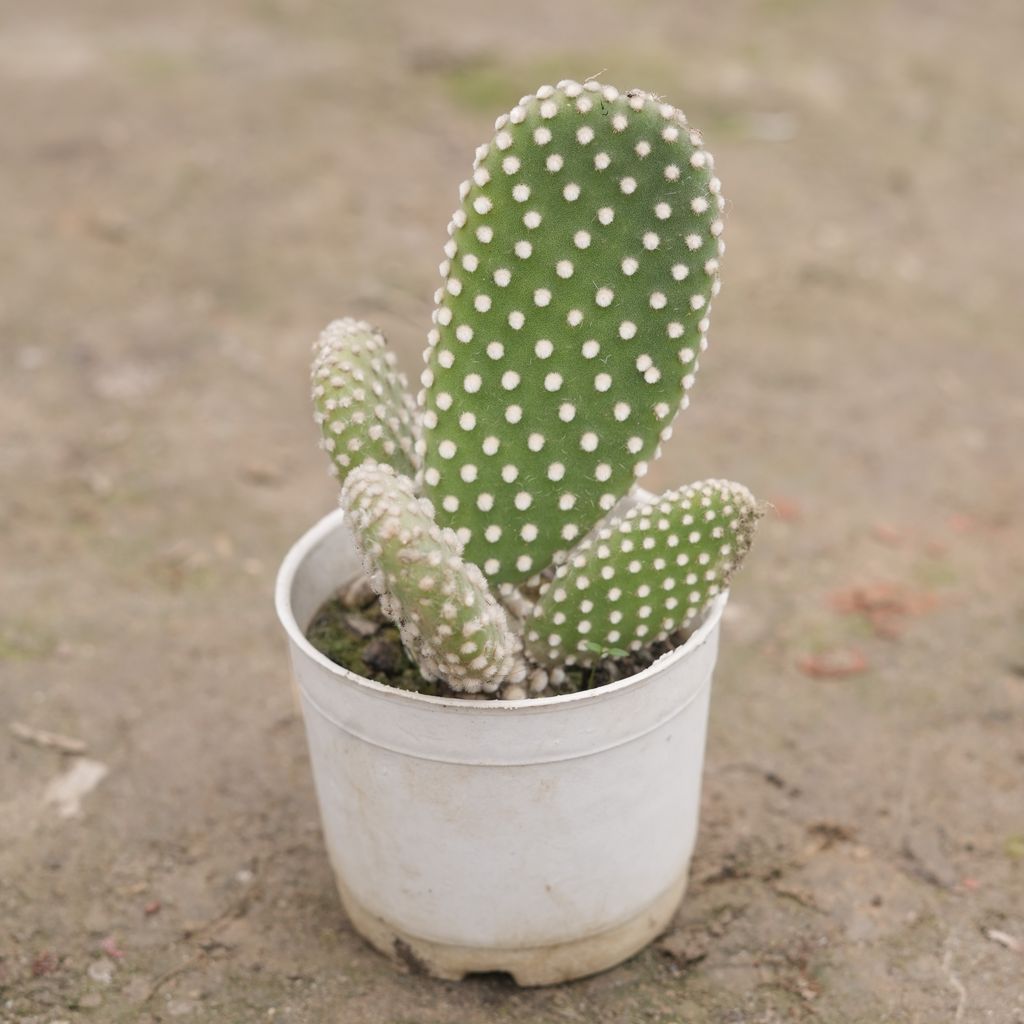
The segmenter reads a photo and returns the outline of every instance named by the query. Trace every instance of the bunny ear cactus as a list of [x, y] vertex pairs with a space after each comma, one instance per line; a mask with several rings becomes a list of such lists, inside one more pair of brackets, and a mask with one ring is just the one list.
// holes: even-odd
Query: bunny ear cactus
[[330, 325], [319, 342], [313, 374], [316, 412], [334, 468], [343, 481], [342, 501], [386, 613], [399, 623], [403, 642], [428, 679], [442, 678], [455, 690], [523, 697], [564, 681], [563, 665], [589, 665], [616, 648], [638, 649], [692, 623], [727, 582], [748, 548], [760, 511], [746, 487], [713, 479], [646, 501], [617, 519], [613, 512], [669, 438], [706, 347], [710, 301], [718, 293], [723, 201], [712, 158], [681, 112], [646, 93], [565, 81], [528, 96], [497, 121], [494, 139], [478, 149], [471, 179], [461, 185], [461, 205], [451, 219], [415, 417], [379, 331], [351, 319]]
[[718, 289], [722, 198], [711, 158], [681, 112], [639, 91], [621, 94], [611, 86], [562, 82], [558, 88], [544, 87], [497, 120], [494, 140], [478, 149], [473, 178], [462, 186], [462, 204], [452, 219], [421, 401], [425, 430], [424, 489], [439, 508], [439, 521], [460, 531], [469, 557], [495, 582], [523, 580], [564, 555], [645, 473], [694, 379], [699, 351], [705, 346], [709, 302]]

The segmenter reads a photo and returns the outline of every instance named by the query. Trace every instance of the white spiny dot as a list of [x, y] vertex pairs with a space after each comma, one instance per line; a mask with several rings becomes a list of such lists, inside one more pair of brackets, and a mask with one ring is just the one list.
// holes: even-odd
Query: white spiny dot
[[713, 258], [706, 261], [704, 266], [705, 273], [712, 276], [718, 272], [720, 265], [718, 259]]
[[518, 491], [514, 498], [514, 504], [517, 509], [521, 511], [524, 511], [529, 508], [532, 504], [533, 499], [531, 493], [524, 491]]
[[559, 408], [559, 417], [562, 422], [570, 422], [576, 417], [576, 407], [571, 403], [566, 402], [561, 404]]
[[558, 261], [556, 265], [556, 272], [559, 277], [563, 279], [568, 279], [572, 277], [574, 270], [574, 266], [571, 261], [564, 259]]
[[622, 260], [621, 265], [622, 272], [627, 276], [631, 276], [635, 273], [639, 266], [638, 261], [632, 257], [627, 257]]
[[450, 324], [452, 319], [452, 312], [450, 308], [446, 307], [442, 307], [437, 310], [437, 322], [443, 326], [446, 326]]
[[[442, 500], [442, 506], [444, 510], [450, 513], [457, 512], [460, 504], [458, 497], [451, 495], [446, 495]], [[427, 590], [431, 588], [423, 588]]]
[[554, 347], [551, 341], [547, 339], [540, 339], [535, 343], [534, 350], [538, 358], [543, 359], [549, 358], [553, 352]]
[[586, 96], [582, 96], [577, 100], [576, 107], [577, 111], [584, 114], [589, 112], [592, 108], [593, 104], [590, 98]]
[[521, 164], [519, 158], [511, 155], [505, 157], [502, 161], [502, 169], [506, 175], [511, 175], [516, 173], [519, 171]]
[[563, 157], [559, 154], [552, 153], [546, 158], [545, 165], [547, 170], [552, 173], [556, 173], [561, 170], [564, 163]]
[[621, 179], [619, 183], [620, 188], [623, 193], [628, 195], [633, 193], [637, 186], [636, 180], [633, 178], [628, 176]]
[[507, 483], [512, 483], [518, 478], [519, 472], [518, 467], [508, 464], [502, 467], [501, 474], [503, 481]]
[[710, 233], [716, 238], [721, 235], [724, 228], [723, 222], [720, 220], [714, 220], [710, 226]]
[[460, 185], [458, 191], [460, 200], [465, 200], [468, 195], [471, 188], [471, 181], [463, 181]]
[[574, 236], [574, 243], [577, 248], [582, 249], [588, 248], [591, 242], [591, 237], [590, 233], [584, 230], [578, 230]]
[[546, 375], [544, 381], [545, 390], [549, 392], [556, 392], [562, 387], [563, 381], [562, 374], [555, 372], [551, 372]]
[[463, 430], [470, 431], [474, 429], [477, 421], [475, 414], [469, 411], [465, 411], [459, 415], [459, 425]]
[[598, 306], [607, 307], [611, 304], [614, 298], [614, 293], [611, 288], [602, 287], [595, 293], [595, 301]]
[[556, 462], [549, 465], [547, 469], [547, 476], [551, 481], [556, 482], [562, 479], [565, 474], [565, 466], [560, 462]]
[[453, 441], [446, 439], [441, 442], [437, 450], [443, 459], [451, 459], [456, 455], [457, 447]]
[[525, 315], [520, 311], [514, 310], [509, 313], [507, 320], [509, 324], [514, 330], [518, 330], [522, 328], [525, 322]]
[[598, 445], [599, 441], [597, 434], [589, 430], [580, 437], [580, 446], [584, 451], [591, 452], [595, 451]]
[[515, 243], [514, 249], [516, 256], [522, 259], [526, 259], [530, 257], [532, 253], [532, 245], [529, 241], [521, 240]]
[[543, 118], [548, 119], [554, 118], [558, 110], [557, 104], [549, 100], [542, 103], [540, 107], [540, 113]]
[[551, 298], [551, 291], [545, 288], [535, 289], [533, 296], [535, 304], [539, 307], [545, 307], [550, 304]]
[[486, 312], [491, 308], [492, 300], [487, 294], [478, 294], [474, 300], [474, 307], [477, 311], [482, 313]]
[[532, 210], [526, 213], [523, 217], [524, 226], [528, 229], [533, 230], [540, 226], [542, 219], [541, 215], [538, 211]]
[[563, 189], [563, 195], [566, 200], [570, 202], [574, 202], [579, 198], [581, 190], [578, 184], [574, 183], [568, 183]]
[[601, 90], [603, 98], [608, 102], [611, 103], [615, 102], [619, 96], [618, 90], [613, 86], [609, 85], [605, 85]]
[[448, 279], [446, 286], [448, 292], [454, 296], [458, 296], [461, 292], [462, 288], [462, 284], [459, 279], [454, 277]]
[[611, 477], [612, 471], [611, 466], [606, 463], [600, 463], [595, 469], [595, 479], [601, 482], [607, 481]]
[[620, 337], [624, 340], [631, 340], [636, 334], [637, 329], [636, 324], [630, 321], [623, 321], [619, 326], [618, 332]]
[[520, 530], [520, 535], [521, 539], [527, 542], [532, 542], [538, 535], [539, 531], [537, 525], [530, 523], [525, 523]]
[[506, 390], [511, 391], [518, 387], [520, 380], [520, 375], [512, 369], [504, 373], [501, 378], [501, 386]]
[[459, 341], [463, 343], [467, 343], [472, 340], [474, 332], [472, 328], [469, 325], [463, 324], [456, 328], [456, 336]]
[[[429, 430], [435, 429], [438, 423], [437, 413], [429, 409], [423, 413], [423, 424]], [[340, 433], [344, 428], [343, 424], [339, 422], [335, 422], [330, 426], [336, 433]], [[333, 445], [333, 438], [331, 442]]]
[[509, 112], [508, 117], [510, 123], [517, 124], [521, 123], [525, 120], [526, 114], [525, 109], [521, 106], [518, 105]]
[[675, 126], [669, 125], [662, 129], [661, 135], [664, 140], [668, 142], [675, 142], [678, 138], [679, 134], [678, 130]]
[[603, 207], [598, 210], [598, 219], [601, 224], [607, 226], [613, 222], [615, 214], [613, 208], [609, 207]]
[[528, 435], [528, 448], [534, 452], [538, 452], [544, 447], [545, 439], [542, 434], [535, 432]]
[[467, 219], [467, 215], [464, 209], [459, 209], [454, 212], [452, 216], [452, 222], [454, 226], [460, 228], [466, 225]]
[[465, 376], [463, 384], [464, 388], [467, 393], [475, 393], [479, 391], [482, 383], [481, 378], [479, 374], [472, 373]]
[[600, 344], [595, 340], [591, 339], [584, 343], [581, 350], [584, 358], [591, 359], [595, 358], [600, 353]]
[[650, 295], [649, 302], [652, 309], [663, 309], [667, 303], [667, 298], [662, 292], [655, 292]]
[[680, 175], [680, 168], [675, 164], [670, 164], [665, 167], [663, 174], [668, 181], [675, 181], [679, 179]]
[[706, 300], [704, 296], [699, 294], [696, 294], [690, 297], [690, 304], [693, 309], [697, 310], [701, 308], [706, 304]]
[[466, 463], [460, 469], [460, 477], [464, 482], [471, 483], [475, 481], [477, 477], [477, 466], [471, 463]]
[[719, 178], [715, 177], [711, 177], [708, 184], [709, 191], [713, 194], [719, 195], [721, 191], [721, 182]]
[[576, 135], [577, 141], [582, 145], [587, 145], [594, 139], [594, 132], [592, 128], [588, 126], [582, 126], [577, 130]]
[[594, 165], [597, 170], [605, 170], [610, 165], [611, 159], [607, 153], [602, 151], [594, 155]]
[[705, 212], [708, 208], [708, 202], [706, 198], [699, 196], [691, 200], [690, 206], [694, 213], [700, 214]]
[[657, 249], [660, 243], [660, 237], [654, 232], [646, 232], [643, 237], [643, 244], [646, 249], [650, 251]]
[[475, 272], [478, 267], [478, 258], [475, 254], [467, 253], [462, 258], [461, 262], [465, 270], [470, 273]]
[[448, 392], [443, 391], [436, 394], [435, 399], [436, 406], [443, 411], [447, 410], [451, 407], [453, 400], [452, 395]]
[[504, 354], [504, 347], [502, 343], [497, 341], [491, 341], [486, 348], [486, 353], [489, 358], [496, 361], [501, 359]]
[[681, 323], [673, 321], [667, 325], [667, 334], [671, 339], [676, 339], [682, 336], [684, 332], [684, 329]]
[[562, 89], [566, 96], [570, 98], [575, 98], [581, 95], [583, 88], [581, 84], [572, 80], [564, 80], [559, 83], [558, 87]]
[[440, 473], [436, 468], [430, 467], [425, 472], [424, 476], [426, 483], [430, 486], [437, 486], [440, 480]]
[[577, 309], [573, 309], [568, 312], [566, 319], [569, 325], [573, 327], [579, 326], [583, 320], [583, 312]]
[[539, 146], [543, 146], [547, 144], [551, 141], [552, 135], [551, 131], [546, 126], [542, 126], [535, 129], [533, 135], [534, 142]]
[[618, 402], [614, 407], [614, 416], [617, 421], [622, 422], [628, 418], [631, 412], [631, 408], [629, 404], [625, 402]]
[[500, 570], [501, 564], [499, 560], [494, 558], [490, 558], [484, 562], [484, 570], [487, 574], [492, 576], [497, 574]]
[[614, 115], [611, 122], [614, 131], [619, 132], [624, 131], [628, 125], [628, 118], [622, 113]]
[[635, 149], [638, 156], [642, 159], [649, 155], [651, 151], [651, 146], [649, 142], [645, 140], [642, 140], [636, 144]]
[[692, 233], [685, 236], [685, 242], [687, 246], [691, 251], [699, 249], [702, 244], [702, 239], [700, 235], [695, 233]]
[[570, 493], [565, 493], [560, 496], [558, 504], [560, 509], [563, 511], [569, 511], [576, 505], [576, 496]]
[[615, 506], [617, 502], [617, 496], [612, 493], [606, 493], [601, 495], [598, 504], [601, 509], [606, 512], [611, 511]]
[[488, 436], [482, 443], [481, 447], [484, 453], [489, 456], [496, 454], [500, 446], [500, 442], [498, 438], [494, 436]]
[[525, 183], [518, 183], [513, 187], [512, 192], [513, 198], [518, 202], [525, 202], [530, 196], [530, 189]]
[[691, 156], [689, 161], [692, 167], [697, 168], [701, 168], [705, 166], [706, 162], [706, 155], [703, 151], [697, 150]]
[[612, 379], [610, 375], [606, 373], [601, 373], [596, 376], [594, 380], [595, 389], [600, 392], [604, 392], [608, 391], [612, 383]]
[[650, 384], [656, 384], [661, 378], [661, 371], [656, 367], [650, 367], [644, 374], [644, 380]]
[[478, 214], [483, 215], [491, 211], [493, 205], [490, 199], [485, 196], [478, 196], [473, 202], [474, 209]]
[[668, 219], [671, 215], [672, 211], [671, 206], [667, 203], [662, 202], [657, 204], [655, 207], [655, 214], [658, 219]]
[[679, 281], [685, 280], [689, 274], [689, 269], [686, 264], [678, 263], [672, 267], [671, 272], [674, 280]]
[[477, 239], [484, 244], [489, 244], [493, 238], [493, 229], [488, 225], [480, 225], [475, 232]]
[[513, 404], [506, 407], [504, 415], [507, 422], [514, 424], [520, 422], [522, 415], [522, 408], [518, 405]]
[[635, 364], [638, 371], [643, 372], [650, 368], [653, 364], [653, 360], [651, 356], [647, 354], [642, 354], [636, 358]]
[[631, 436], [627, 441], [627, 449], [632, 454], [638, 454], [642, 449], [644, 444], [643, 439], [638, 436]]
[[496, 136], [494, 141], [499, 150], [507, 150], [512, 144], [512, 136], [506, 131], [500, 131]]
[[511, 273], [508, 269], [500, 268], [494, 272], [493, 277], [496, 284], [500, 287], [505, 287], [510, 283], [511, 277]]
[[496, 543], [500, 538], [502, 534], [502, 530], [500, 526], [496, 524], [491, 524], [485, 529], [484, 534], [486, 540], [491, 543]]

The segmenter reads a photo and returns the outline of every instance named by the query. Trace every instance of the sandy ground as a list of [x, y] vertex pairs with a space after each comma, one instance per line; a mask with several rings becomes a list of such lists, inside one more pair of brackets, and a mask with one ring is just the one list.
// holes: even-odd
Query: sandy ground
[[[1024, 229], [1024, 8], [1015, 0], [840, 4], [798, 0], [642, 1], [629, 11], [586, 2], [479, 5], [293, 0], [0, 2], [0, 184], [0, 1021], [172, 1021], [380, 1024], [748, 1024], [776, 1022], [1024, 1022], [1024, 553], [1019, 509], [1024, 489], [1020, 258]], [[326, 320], [348, 312], [379, 322], [415, 373], [454, 191], [496, 113], [545, 80], [602, 72], [609, 82], [664, 92], [704, 129], [731, 199], [725, 284], [693, 406], [651, 479], [655, 487], [716, 474], [740, 478], [778, 507], [733, 595], [713, 705], [702, 829], [690, 893], [667, 939], [613, 972], [552, 990], [520, 991], [497, 977], [450, 985], [400, 973], [352, 934], [333, 889], [270, 595], [275, 565], [291, 541], [335, 501], [306, 407], [308, 345]], [[87, 745], [84, 757], [40, 746], [8, 731], [10, 722], [67, 734]]]

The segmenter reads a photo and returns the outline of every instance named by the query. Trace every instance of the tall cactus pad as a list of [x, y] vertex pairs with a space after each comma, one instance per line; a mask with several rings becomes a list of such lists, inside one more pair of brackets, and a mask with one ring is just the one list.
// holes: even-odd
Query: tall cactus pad
[[427, 680], [442, 678], [454, 690], [469, 692], [495, 692], [504, 681], [521, 682], [526, 675], [520, 654], [520, 642], [511, 629], [504, 609], [492, 598], [480, 569], [462, 560], [462, 545], [452, 530], [437, 527], [429, 500], [417, 497], [411, 480], [387, 466], [363, 465], [349, 474], [341, 493], [341, 501], [366, 562], [371, 583], [381, 598], [382, 610], [397, 623], [405, 646]]
[[479, 149], [472, 179], [462, 186], [462, 204], [452, 219], [420, 400], [425, 412], [424, 483], [442, 524], [458, 529], [468, 556], [495, 582], [518, 582], [557, 560], [644, 474], [693, 383], [698, 354], [706, 345], [709, 305], [718, 288], [722, 199], [712, 160], [681, 112], [640, 91], [621, 94], [611, 86], [564, 82], [541, 88], [497, 121], [494, 140]]
[[330, 456], [333, 469], [342, 481], [351, 470], [368, 461], [390, 464], [403, 473], [412, 473], [414, 465], [414, 411], [403, 375], [397, 372], [395, 355], [388, 350], [382, 334], [366, 322], [345, 318], [331, 323], [321, 334], [315, 346], [311, 375], [315, 418], [322, 432], [322, 446]]
[[560, 566], [535, 606], [527, 635], [527, 655], [539, 664], [593, 664], [607, 649], [627, 648], [634, 651], [666, 637], [694, 620], [726, 585], [748, 550], [761, 509], [746, 487], [725, 481], [711, 480], [691, 485], [638, 506], [585, 541], [567, 564]]

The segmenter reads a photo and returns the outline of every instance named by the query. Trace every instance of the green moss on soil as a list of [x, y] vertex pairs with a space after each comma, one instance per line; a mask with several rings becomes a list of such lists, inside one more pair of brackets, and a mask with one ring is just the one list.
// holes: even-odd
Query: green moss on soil
[[[347, 606], [338, 593], [327, 600], [317, 612], [306, 631], [307, 638], [315, 648], [335, 663], [357, 674], [400, 689], [435, 696], [462, 696], [438, 681], [425, 681], [403, 647], [397, 627], [385, 617], [376, 598], [367, 607], [356, 609]], [[567, 679], [556, 693], [572, 693], [595, 688], [640, 672], [666, 653], [685, 642], [689, 633], [681, 631], [668, 640], [654, 644], [647, 649], [620, 657], [621, 652], [613, 651], [591, 668], [571, 667], [566, 670]], [[377, 627], [371, 634], [371, 624]]]

